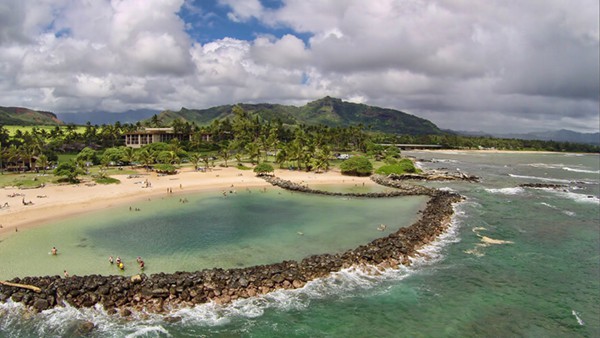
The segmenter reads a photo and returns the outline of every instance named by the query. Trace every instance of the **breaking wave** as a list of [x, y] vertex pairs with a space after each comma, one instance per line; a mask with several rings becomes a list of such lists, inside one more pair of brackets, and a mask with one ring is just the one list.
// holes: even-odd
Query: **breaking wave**
[[207, 328], [224, 325], [236, 320], [261, 317], [268, 308], [285, 311], [306, 309], [315, 299], [331, 298], [338, 299], [357, 295], [357, 291], [387, 292], [387, 288], [376, 288], [387, 283], [395, 283], [445, 258], [443, 249], [450, 243], [459, 242], [458, 231], [461, 217], [466, 216], [461, 206], [464, 202], [454, 205], [455, 212], [448, 230], [433, 242], [420, 249], [415, 257], [410, 258], [412, 265], [408, 267], [401, 265], [396, 269], [367, 266], [352, 267], [331, 274], [325, 278], [310, 281], [301, 289], [286, 290], [282, 289], [252, 298], [240, 299], [226, 305], [220, 305], [213, 302], [175, 310], [167, 314], [158, 314], [132, 311], [131, 318], [124, 318], [119, 315], [109, 315], [99, 304], [92, 308], [79, 309], [69, 306], [53, 308], [34, 315], [21, 304], [8, 301], [0, 304], [0, 330], [9, 337], [34, 336], [76, 336], [82, 334], [78, 331], [83, 323], [93, 323], [93, 336], [106, 337], [122, 336], [126, 337], [171, 336], [171, 329], [181, 330], [187, 327], [193, 329], [199, 326]]
[[543, 189], [543, 190], [554, 194], [560, 197], [567, 199], [572, 200], [579, 203], [587, 203], [600, 204], [600, 200], [598, 196], [590, 195], [575, 193], [570, 191], [566, 191], [553, 189]]
[[522, 194], [525, 190], [523, 188], [519, 187], [511, 187], [509, 188], [502, 188], [496, 189], [490, 188], [484, 189], [488, 192], [494, 194], [514, 195]]
[[562, 169], [567, 171], [583, 173], [598, 174], [600, 174], [600, 170], [590, 170], [573, 168], [567, 167], [563, 167]]

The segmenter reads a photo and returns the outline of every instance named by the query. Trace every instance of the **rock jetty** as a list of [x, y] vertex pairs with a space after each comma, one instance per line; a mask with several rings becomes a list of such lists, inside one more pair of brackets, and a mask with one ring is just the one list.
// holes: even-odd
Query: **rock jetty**
[[268, 183], [286, 190], [314, 194], [330, 196], [351, 197], [378, 198], [385, 198], [403, 196], [425, 195], [432, 196], [438, 192], [434, 189], [420, 186], [405, 184], [399, 184], [392, 179], [388, 179], [384, 176], [375, 175], [370, 178], [375, 182], [382, 185], [397, 189], [385, 192], [355, 193], [347, 193], [324, 191], [310, 188], [304, 185], [285, 180], [275, 177], [263, 177]]
[[391, 174], [387, 177], [394, 180], [409, 180], [432, 181], [460, 181], [477, 182], [479, 181], [479, 177], [461, 172], [451, 173], [447, 172], [435, 171], [430, 171], [418, 174], [414, 173], [407, 173], [399, 175], [397, 174]]
[[[458, 194], [426, 188], [414, 188], [403, 192], [403, 196], [424, 193], [431, 197], [420, 219], [410, 226], [403, 228], [387, 236], [342, 253], [314, 255], [299, 261], [285, 261], [280, 263], [233, 269], [216, 268], [193, 272], [160, 273], [149, 275], [142, 274], [129, 277], [92, 275], [67, 277], [53, 276], [14, 278], [9, 285], [0, 284], [0, 301], [12, 300], [24, 304], [35, 312], [67, 304], [77, 308], [92, 307], [99, 304], [110, 314], [118, 314], [124, 317], [130, 316], [133, 311], [144, 311], [156, 313], [167, 313], [171, 310], [213, 301], [221, 305], [242, 298], [253, 297], [280, 289], [294, 289], [303, 287], [307, 282], [327, 276], [344, 268], [357, 267], [368, 269], [397, 268], [400, 264], [409, 265], [411, 257], [417, 254], [418, 249], [436, 239], [450, 224], [454, 204], [463, 198]], [[339, 196], [335, 193], [317, 191], [289, 182], [273, 178], [269, 182], [290, 190]], [[383, 197], [398, 196], [394, 193], [370, 193], [369, 197]], [[13, 284], [34, 286], [40, 289], [18, 287]]]

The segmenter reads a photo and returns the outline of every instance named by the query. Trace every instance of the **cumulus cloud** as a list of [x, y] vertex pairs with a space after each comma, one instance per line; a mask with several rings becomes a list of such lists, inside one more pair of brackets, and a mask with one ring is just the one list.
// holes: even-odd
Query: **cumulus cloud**
[[[6, 0], [0, 6], [0, 88], [3, 93], [3, 105], [20, 105], [59, 112], [93, 110], [121, 111], [134, 108], [177, 109], [182, 106], [197, 108], [237, 102], [271, 102], [299, 104], [328, 95], [365, 103], [403, 110], [429, 119], [444, 128], [497, 131], [520, 127], [521, 131], [567, 128], [583, 131], [598, 130], [600, 79], [599, 57], [598, 2], [593, 0], [526, 2], [487, 1], [483, 2], [404, 0], [361, 1], [283, 0], [278, 8], [269, 8], [257, 0], [217, 0], [220, 9], [225, 9], [222, 20], [230, 20], [237, 28], [258, 29], [251, 40], [243, 40], [233, 35], [206, 42], [194, 41], [190, 30], [209, 30], [218, 14], [203, 1], [181, 0], [122, 0], [100, 1], [59, 0]], [[185, 21], [179, 13], [183, 10], [193, 14]]]

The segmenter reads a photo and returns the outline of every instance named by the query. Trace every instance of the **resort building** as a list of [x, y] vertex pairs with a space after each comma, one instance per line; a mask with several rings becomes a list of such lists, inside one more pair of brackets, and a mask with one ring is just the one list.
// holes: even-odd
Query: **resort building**
[[144, 130], [141, 130], [127, 133], [124, 135], [125, 145], [129, 147], [135, 148], [139, 148], [145, 145], [154, 143], [159, 142], [163, 142], [167, 143], [174, 139], [177, 139], [181, 141], [191, 141], [191, 134], [175, 133], [174, 128], [144, 128]]

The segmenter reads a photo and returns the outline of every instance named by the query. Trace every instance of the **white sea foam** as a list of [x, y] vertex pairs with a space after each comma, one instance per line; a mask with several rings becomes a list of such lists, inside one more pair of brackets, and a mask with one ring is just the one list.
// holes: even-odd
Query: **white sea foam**
[[[254, 318], [262, 316], [265, 310], [271, 308], [285, 311], [307, 308], [313, 300], [329, 297], [340, 298], [354, 296], [358, 290], [367, 290], [371, 293], [376, 292], [387, 292], [387, 288], [376, 288], [384, 283], [399, 281], [425, 267], [433, 264], [444, 258], [443, 249], [447, 244], [459, 241], [458, 232], [461, 217], [465, 214], [462, 210], [465, 201], [454, 206], [455, 213], [447, 232], [438, 237], [435, 241], [420, 249], [416, 257], [411, 258], [412, 265], [408, 267], [402, 265], [395, 269], [389, 268], [385, 269], [372, 266], [362, 267], [353, 267], [332, 273], [327, 277], [308, 282], [303, 288], [290, 290], [279, 290], [247, 299], [239, 299], [229, 304], [221, 305], [212, 302], [191, 307], [173, 310], [167, 316], [181, 318], [180, 325], [218, 326], [227, 324], [234, 318]], [[165, 315], [132, 311], [131, 320], [124, 320], [118, 315], [108, 315], [99, 304], [93, 308], [78, 309], [70, 306], [58, 307], [33, 315], [28, 319], [24, 319], [25, 308], [19, 303], [9, 301], [0, 305], [0, 327], [11, 329], [20, 327], [24, 320], [35, 321], [37, 335], [42, 336], [68, 334], [66, 327], [72, 327], [78, 322], [88, 321], [95, 324], [94, 332], [101, 335], [134, 337], [149, 336], [171, 336], [165, 325]]]
[[567, 183], [572, 183], [572, 181], [563, 179], [551, 178], [532, 176], [519, 175], [513, 174], [509, 174], [510, 177], [516, 178], [527, 179], [538, 180], [548, 182]]
[[540, 204], [548, 207], [555, 210], [560, 210], [562, 213], [572, 217], [576, 216], [576, 213], [568, 210], [561, 210], [557, 207], [548, 203], [544, 202], [541, 202]]
[[440, 187], [442, 188], [437, 189], [441, 191], [451, 192], [455, 192], [457, 191], [449, 187]]
[[159, 325], [154, 325], [156, 326], [149, 326], [138, 329], [136, 332], [127, 335], [124, 337], [131, 338], [147, 336], [150, 334], [156, 335], [161, 334], [165, 334], [169, 336], [171, 336], [166, 329]]
[[495, 189], [491, 188], [485, 189], [487, 191], [494, 194], [514, 195], [516, 195], [520, 194], [524, 192], [524, 189], [520, 187], [511, 187], [509, 188], [505, 188]]
[[459, 161], [458, 160], [450, 159], [439, 159], [433, 158], [432, 161], [434, 163], [459, 163]]
[[545, 202], [541, 202], [540, 204], [548, 207], [553, 209], [557, 209], [558, 208], [554, 206]]
[[578, 203], [583, 203], [600, 204], [600, 200], [597, 196], [575, 193], [570, 191], [566, 191], [553, 189], [542, 189], [563, 198], [572, 200]]
[[560, 169], [565, 165], [558, 163], [560, 164], [537, 163], [530, 163], [532, 164], [527, 164], [527, 166], [538, 168], [551, 169]]
[[572, 313], [575, 317], [577, 321], [580, 326], [584, 326], [585, 324], [581, 318], [579, 317], [579, 313], [577, 311], [573, 310], [572, 309]]
[[576, 172], [583, 173], [600, 174], [600, 170], [590, 170], [573, 168], [567, 167], [563, 167], [562, 169], [566, 171]]

